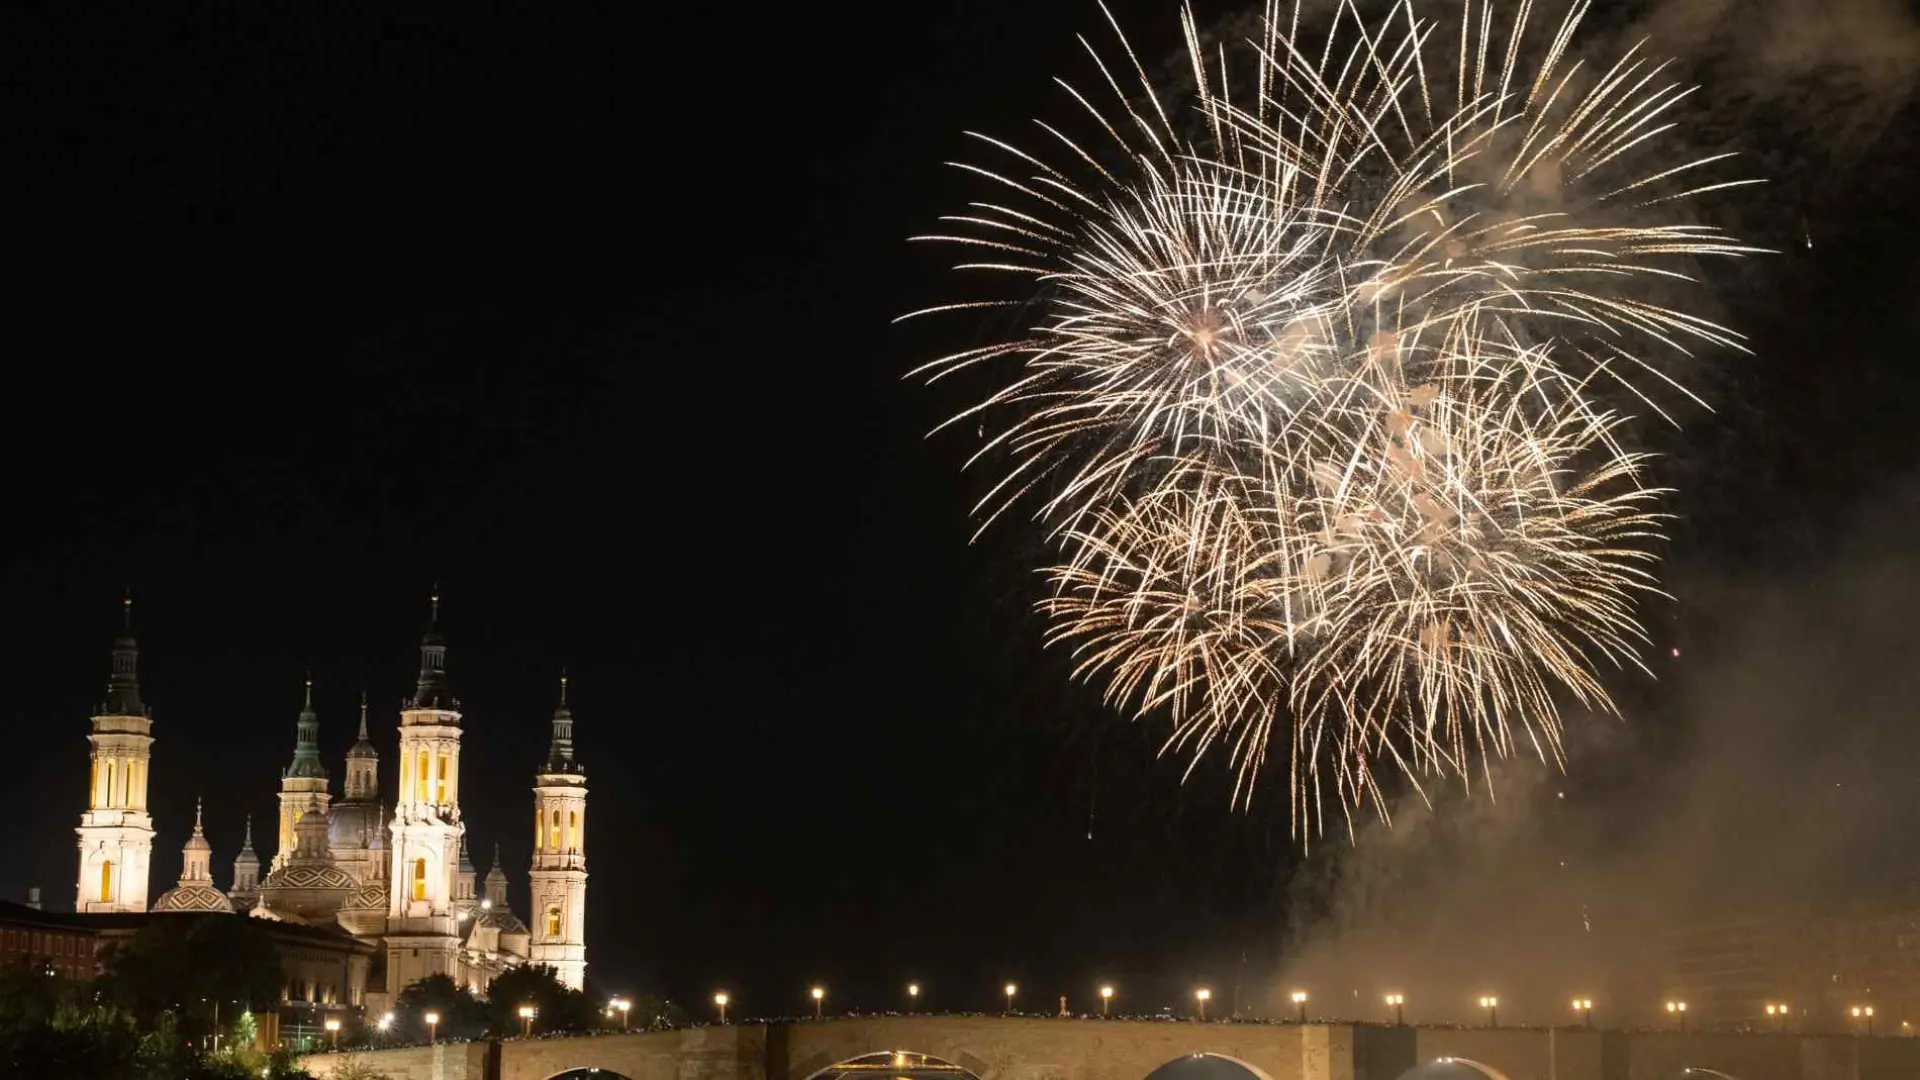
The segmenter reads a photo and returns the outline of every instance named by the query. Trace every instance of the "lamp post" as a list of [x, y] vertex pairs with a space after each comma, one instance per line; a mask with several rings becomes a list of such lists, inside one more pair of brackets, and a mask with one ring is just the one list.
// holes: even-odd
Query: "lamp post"
[[1102, 1014], [1103, 1020], [1109, 1016], [1109, 1007], [1115, 991], [1113, 985], [1102, 985], [1099, 990], [1099, 995], [1101, 999]]
[[1783, 1003], [1767, 1003], [1765, 1007], [1766, 1014], [1773, 1020], [1776, 1032], [1784, 1034], [1784, 1026], [1790, 1011], [1790, 1005]]
[[1385, 996], [1385, 1003], [1392, 1008], [1394, 1013], [1394, 1025], [1399, 1026], [1404, 1026], [1404, 995], [1399, 993], [1392, 993]]
[[815, 986], [810, 989], [810, 994], [813, 1004], [816, 1021], [822, 1018], [822, 1004], [825, 993], [824, 987]]
[[909, 983], [906, 989], [908, 998], [908, 1012], [911, 1016], [915, 1011], [921, 988], [918, 983]]
[[718, 1012], [719, 1023], [726, 1024], [726, 1009], [730, 999], [729, 994], [723, 990], [714, 994], [713, 1000]]
[[1864, 1020], [1865, 1032], [1867, 1037], [1873, 1037], [1873, 1026], [1874, 1008], [1870, 1005], [1867, 1006], [1853, 1006], [1850, 1014], [1857, 1020]]
[[1591, 1031], [1593, 1027], [1592, 1015], [1593, 1003], [1591, 999], [1577, 998], [1572, 1003], [1573, 1009], [1582, 1017], [1585, 1027]]
[[1667, 1001], [1664, 1006], [1670, 1017], [1676, 1021], [1680, 1032], [1686, 1032], [1686, 1020], [1687, 1004], [1683, 1001]]
[[341, 1021], [335, 1017], [329, 1017], [323, 1022], [324, 1029], [330, 1034], [333, 1051], [337, 1053], [339, 1048], [338, 1044]]
[[1302, 990], [1292, 991], [1291, 998], [1297, 1009], [1298, 1022], [1304, 1025], [1307, 1021], [1307, 1008], [1308, 994]]
[[1197, 1020], [1204, 1023], [1206, 1017], [1206, 1008], [1211, 996], [1210, 988], [1200, 987], [1195, 992], [1198, 1009]]
[[529, 1038], [531, 1033], [530, 1029], [532, 1020], [536, 1014], [535, 1008], [529, 1004], [518, 1007], [517, 1014], [523, 1022], [523, 1038]]
[[1481, 996], [1479, 1000], [1479, 1005], [1488, 1014], [1488, 1027], [1493, 1028], [1498, 1028], [1497, 1012], [1498, 1000], [1496, 996]]
[[1003, 989], [1006, 1000], [1006, 1014], [1011, 1015], [1013, 1011], [1013, 999], [1017, 991], [1017, 985], [1011, 982], [1007, 982]]
[[376, 1024], [377, 1031], [379, 1034], [379, 1039], [383, 1044], [386, 1036], [390, 1030], [394, 1019], [394, 1014], [391, 1012], [385, 1012]]
[[432, 1046], [437, 1040], [437, 1025], [440, 1019], [439, 1013], [435, 1011], [429, 1011], [424, 1014], [424, 1019], [429, 1028], [429, 1042]]

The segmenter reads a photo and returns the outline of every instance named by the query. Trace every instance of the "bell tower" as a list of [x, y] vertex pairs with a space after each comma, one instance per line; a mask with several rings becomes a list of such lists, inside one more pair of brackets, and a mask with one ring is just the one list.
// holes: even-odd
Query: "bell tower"
[[325, 814], [330, 804], [329, 775], [322, 762], [319, 748], [318, 717], [312, 702], [312, 680], [308, 678], [305, 684], [305, 699], [296, 724], [296, 745], [292, 762], [284, 772], [281, 782], [278, 845], [269, 870], [277, 870], [286, 865], [295, 851], [298, 824], [304, 816], [314, 813]]
[[431, 602], [430, 627], [422, 639], [420, 668], [415, 694], [402, 705], [399, 730], [400, 788], [391, 825], [387, 981], [394, 994], [422, 978], [441, 973], [459, 981], [457, 968], [459, 941], [454, 886], [464, 831], [458, 802], [461, 715], [447, 683], [445, 643], [438, 629], [439, 596], [436, 589]]
[[79, 912], [145, 912], [148, 907], [148, 874], [154, 832], [147, 802], [152, 739], [150, 715], [139, 694], [137, 678], [138, 647], [131, 625], [131, 596], [123, 601], [125, 626], [114, 644], [112, 666], [106, 697], [91, 720], [91, 775], [87, 805], [77, 829], [79, 861], [75, 910]]
[[584, 934], [587, 873], [585, 851], [586, 778], [583, 767], [574, 759], [573, 720], [567, 700], [567, 677], [560, 676], [560, 700], [553, 717], [549, 756], [536, 777], [534, 788], [535, 820], [534, 853], [530, 874], [531, 896], [529, 961], [554, 967], [561, 982], [573, 989], [582, 989], [586, 962]]

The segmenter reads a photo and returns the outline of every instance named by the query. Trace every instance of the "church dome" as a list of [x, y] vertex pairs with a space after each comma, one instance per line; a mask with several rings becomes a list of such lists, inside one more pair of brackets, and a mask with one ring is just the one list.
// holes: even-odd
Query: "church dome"
[[153, 912], [201, 913], [206, 912], [232, 912], [234, 908], [228, 897], [215, 887], [203, 883], [191, 882], [182, 884], [162, 894], [153, 905]]
[[331, 851], [362, 850], [377, 846], [373, 840], [381, 831], [379, 807], [372, 803], [346, 801], [332, 804], [328, 812], [328, 846]]
[[386, 910], [389, 903], [389, 894], [384, 880], [375, 880], [356, 889], [341, 906], [343, 910]]
[[523, 922], [509, 910], [497, 906], [480, 911], [475, 925], [497, 929], [503, 934], [528, 934], [529, 930]]
[[272, 872], [259, 886], [263, 905], [270, 905], [278, 913], [292, 913], [307, 921], [330, 919], [358, 885], [350, 875], [330, 865], [308, 865], [290, 864]]

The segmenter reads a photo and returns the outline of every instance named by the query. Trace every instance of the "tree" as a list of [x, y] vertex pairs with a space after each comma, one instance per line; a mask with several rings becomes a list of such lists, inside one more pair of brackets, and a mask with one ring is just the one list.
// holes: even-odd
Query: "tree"
[[269, 932], [254, 919], [221, 914], [201, 916], [174, 915], [152, 919], [135, 936], [109, 950], [100, 987], [104, 999], [128, 1012], [143, 1029], [153, 1028], [162, 1012], [174, 1013], [181, 1037], [197, 1045], [214, 1031], [216, 1013], [223, 1028], [232, 1024], [248, 1007], [278, 1001], [285, 981], [279, 959]]
[[401, 1039], [425, 1042], [430, 1035], [423, 1016], [429, 1011], [438, 1012], [440, 1019], [435, 1036], [442, 1039], [469, 1040], [483, 1037], [487, 1032], [488, 1013], [485, 1005], [444, 975], [434, 975], [407, 986], [400, 994], [395, 1007], [395, 1025]]
[[506, 971], [490, 983], [488, 998], [489, 1021], [492, 1032], [499, 1035], [519, 1035], [524, 1028], [518, 1009], [530, 1004], [537, 1011], [531, 1029], [540, 1033], [589, 1031], [599, 1025], [599, 1011], [590, 999], [561, 983], [555, 970], [545, 965], [527, 964]]

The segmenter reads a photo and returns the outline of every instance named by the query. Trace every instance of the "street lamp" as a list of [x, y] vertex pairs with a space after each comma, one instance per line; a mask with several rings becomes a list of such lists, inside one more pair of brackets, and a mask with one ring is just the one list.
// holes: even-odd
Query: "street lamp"
[[1007, 1003], [1006, 1008], [1006, 1012], [1010, 1015], [1013, 1010], [1013, 999], [1017, 991], [1017, 984], [1008, 981], [1003, 988]]
[[531, 1021], [537, 1013], [532, 1005], [523, 1005], [518, 1007], [517, 1014], [523, 1021], [523, 1038], [530, 1037], [530, 1031]]
[[726, 1022], [726, 1009], [731, 997], [725, 991], [715, 992], [713, 999], [718, 1011], [719, 1021], [723, 1026]]
[[610, 1001], [610, 1007], [619, 1013], [622, 1021], [622, 1031], [628, 1030], [629, 1016], [632, 1005], [631, 1001], [624, 998], [616, 997]]
[[1114, 995], [1114, 987], [1111, 985], [1102, 985], [1099, 989], [1099, 995], [1101, 999], [1103, 1019], [1108, 1017], [1110, 1003]]
[[1483, 996], [1479, 998], [1479, 1006], [1488, 1013], [1488, 1026], [1498, 1028], [1497, 1012], [1498, 998], [1493, 996]]
[[1790, 1005], [1783, 1003], [1766, 1003], [1765, 1008], [1766, 1013], [1774, 1022], [1776, 1031], [1783, 1033], [1786, 1020], [1790, 1013]]
[[341, 1021], [334, 1017], [329, 1017], [324, 1022], [324, 1028], [331, 1037], [333, 1051], [338, 1052], [339, 1033], [341, 1028]]
[[921, 988], [918, 983], [909, 983], [907, 987], [908, 1003], [909, 1007], [908, 1010], [910, 1016], [914, 1013]]
[[391, 1012], [385, 1012], [377, 1022], [376, 1027], [382, 1042], [384, 1042], [385, 1037], [390, 1030], [394, 1019], [394, 1014]]
[[1680, 1031], [1684, 1032], [1686, 1028], [1686, 1020], [1687, 1004], [1683, 1001], [1669, 1001], [1665, 1003], [1665, 1008], [1669, 1015], [1676, 1020]]
[[811, 988], [810, 994], [814, 1007], [816, 1021], [822, 1018], [822, 1004], [825, 993], [824, 988], [817, 986]]
[[1307, 1023], [1307, 1006], [1308, 994], [1302, 990], [1297, 990], [1292, 992], [1291, 999], [1296, 1006], [1299, 1023], [1303, 1024]]
[[1195, 992], [1198, 1008], [1198, 1020], [1204, 1022], [1206, 1018], [1206, 1006], [1211, 997], [1211, 989], [1206, 987], [1200, 987]]
[[1592, 1029], [1593, 1025], [1592, 1018], [1593, 1003], [1591, 999], [1578, 998], [1573, 1000], [1572, 1006], [1575, 1011], [1582, 1016], [1585, 1028]]
[[1385, 996], [1385, 1001], [1394, 1011], [1394, 1022], [1396, 1026], [1404, 1026], [1404, 995], [1399, 993], [1392, 993]]
[[1870, 1005], [1864, 1007], [1860, 1006], [1852, 1007], [1851, 1014], [1856, 1019], [1864, 1019], [1865, 1027], [1865, 1034], [1871, 1038], [1873, 1034], [1873, 1026], [1874, 1008]]
[[434, 1011], [429, 1011], [425, 1013], [423, 1018], [429, 1028], [429, 1041], [432, 1046], [436, 1041], [437, 1033], [437, 1025], [440, 1020], [440, 1016], [438, 1012]]

